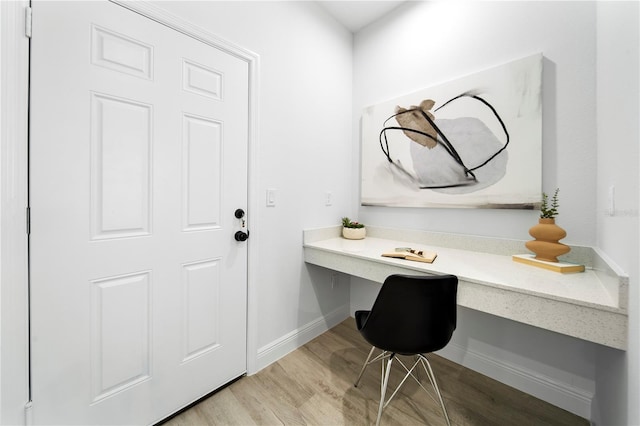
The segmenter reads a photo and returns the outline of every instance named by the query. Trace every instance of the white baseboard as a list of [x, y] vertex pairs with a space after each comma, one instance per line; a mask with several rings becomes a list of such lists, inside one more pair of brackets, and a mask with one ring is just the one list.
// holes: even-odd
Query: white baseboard
[[519, 390], [586, 419], [591, 419], [591, 405], [594, 394], [585, 390], [557, 380], [521, 366], [502, 361], [479, 352], [472, 351], [454, 343], [450, 344], [436, 354]]
[[264, 368], [274, 362], [340, 323], [349, 317], [349, 304], [345, 304], [326, 315], [315, 320], [305, 325], [258, 349], [257, 360], [257, 368], [256, 372]]

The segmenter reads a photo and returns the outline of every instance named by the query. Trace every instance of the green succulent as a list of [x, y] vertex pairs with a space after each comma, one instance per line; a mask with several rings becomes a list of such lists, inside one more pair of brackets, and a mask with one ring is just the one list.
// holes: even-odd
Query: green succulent
[[364, 224], [362, 224], [356, 221], [352, 221], [347, 217], [343, 217], [342, 220], [342, 226], [346, 228], [363, 228], [364, 226]]

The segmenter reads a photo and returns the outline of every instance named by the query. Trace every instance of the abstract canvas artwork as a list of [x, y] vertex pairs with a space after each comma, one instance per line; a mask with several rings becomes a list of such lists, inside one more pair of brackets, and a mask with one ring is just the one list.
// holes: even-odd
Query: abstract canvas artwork
[[365, 108], [362, 118], [361, 204], [370, 206], [492, 208], [532, 209], [539, 205], [541, 190], [541, 125], [542, 53], [528, 57]]

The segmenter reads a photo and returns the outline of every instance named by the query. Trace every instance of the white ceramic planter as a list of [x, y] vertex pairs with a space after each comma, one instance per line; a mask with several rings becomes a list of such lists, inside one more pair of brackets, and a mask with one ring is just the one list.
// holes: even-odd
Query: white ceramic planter
[[349, 239], [355, 240], [364, 239], [366, 235], [366, 229], [365, 227], [361, 228], [349, 228], [343, 227], [342, 234], [344, 238]]

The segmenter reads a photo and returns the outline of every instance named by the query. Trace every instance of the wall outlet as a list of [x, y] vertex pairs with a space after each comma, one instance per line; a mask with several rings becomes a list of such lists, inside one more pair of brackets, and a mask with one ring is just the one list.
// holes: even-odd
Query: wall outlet
[[326, 206], [332, 206], [333, 198], [332, 192], [328, 191], [327, 190], [324, 194], [325, 207]]

